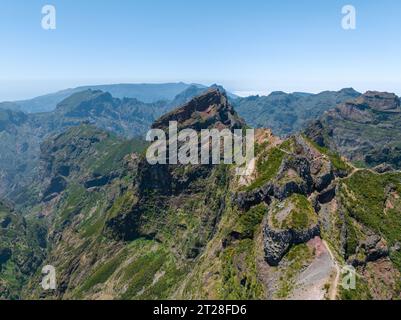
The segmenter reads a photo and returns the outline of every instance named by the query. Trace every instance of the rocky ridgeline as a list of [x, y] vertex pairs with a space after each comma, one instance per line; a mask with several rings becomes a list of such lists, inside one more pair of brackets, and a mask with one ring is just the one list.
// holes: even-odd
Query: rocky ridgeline
[[286, 137], [297, 133], [305, 128], [309, 121], [317, 119], [326, 111], [334, 107], [338, 104], [358, 97], [361, 95], [350, 87], [336, 92], [330, 92], [328, 91], [317, 94], [293, 93], [289, 94], [282, 92], [274, 92], [267, 96], [253, 96], [237, 99], [234, 106], [239, 113], [246, 121], [248, 125], [258, 128], [270, 128], [276, 136]]
[[[342, 226], [340, 230], [340, 250], [349, 264], [356, 266], [363, 266], [370, 262], [388, 257], [390, 252], [398, 248], [389, 249], [384, 239], [365, 227], [360, 232], [366, 236], [357, 241], [355, 254], [350, 255], [346, 253], [350, 235], [349, 226], [346, 226], [344, 214], [346, 209], [342, 203], [342, 199], [338, 181], [350, 175], [349, 171], [343, 169], [339, 170], [332, 162], [331, 157], [318, 151], [304, 136], [291, 137], [292, 147], [285, 149], [285, 155], [277, 172], [273, 178], [261, 186], [249, 191], [238, 192], [233, 197], [234, 202], [244, 213], [261, 203], [266, 203], [268, 207], [264, 221], [263, 232], [265, 259], [270, 266], [277, 266], [288, 251], [295, 245], [305, 243], [321, 234], [323, 230], [327, 233], [333, 232], [327, 221], [334, 221], [339, 218]], [[380, 174], [384, 174], [392, 168], [383, 164], [375, 170]], [[337, 208], [331, 211], [330, 206]], [[236, 238], [242, 238], [239, 233]]]
[[338, 152], [352, 161], [373, 167], [386, 163], [391, 165], [398, 169], [401, 168], [401, 147], [399, 143], [401, 140], [401, 128], [399, 124], [401, 121], [401, 114], [400, 99], [394, 94], [390, 93], [369, 91], [363, 95], [353, 100], [340, 104], [335, 108], [328, 111], [318, 120], [311, 124], [305, 131], [306, 135], [321, 146], [327, 147]]
[[[305, 223], [299, 227], [290, 225], [285, 227], [281, 227], [276, 225], [272, 222], [273, 206], [282, 206], [282, 211], [287, 211], [284, 215], [290, 214], [291, 201], [287, 202], [294, 195], [301, 195], [305, 200], [311, 206], [306, 198], [313, 193], [321, 193], [323, 198], [323, 196], [335, 178], [335, 171], [329, 160], [306, 142], [303, 137], [292, 137], [293, 144], [292, 150], [287, 152], [274, 179], [265, 183], [264, 185], [251, 191], [241, 192], [235, 195], [234, 200], [241, 210], [246, 211], [254, 206], [264, 202], [269, 205], [268, 219], [266, 219], [264, 229], [264, 237], [265, 259], [271, 265], [277, 265], [292, 246], [297, 244], [304, 243], [315, 237], [320, 235], [320, 228], [317, 221], [313, 216], [317, 212], [309, 212], [313, 208], [302, 208], [293, 207], [294, 215], [301, 214], [305, 214]], [[316, 220], [314, 224], [309, 222]], [[285, 220], [285, 216], [280, 219]]]
[[196, 97], [187, 103], [156, 120], [151, 128], [167, 130], [169, 126], [169, 122], [174, 121], [178, 122], [178, 129], [193, 129], [199, 131], [203, 129], [215, 128], [220, 129], [239, 129], [244, 126], [244, 122], [237, 114], [229, 102], [226, 94], [217, 88], [212, 88]]

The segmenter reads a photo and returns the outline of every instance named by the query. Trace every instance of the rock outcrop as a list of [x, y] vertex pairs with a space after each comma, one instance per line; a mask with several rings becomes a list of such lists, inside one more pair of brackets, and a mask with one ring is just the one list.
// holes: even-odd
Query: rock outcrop
[[268, 225], [264, 226], [264, 246], [265, 258], [268, 264], [272, 266], [278, 266], [280, 262], [285, 255], [293, 245], [305, 243], [314, 238], [320, 235], [320, 229], [318, 225], [312, 227], [307, 229], [298, 231], [293, 229], [281, 230], [275, 230]]
[[[321, 234], [316, 212], [320, 210], [320, 203], [328, 203], [335, 197], [336, 189], [332, 184], [335, 178], [334, 170], [329, 158], [321, 153], [302, 137], [298, 136], [292, 138], [292, 142], [284, 157], [276, 175], [272, 180], [268, 181], [262, 186], [249, 191], [238, 192], [232, 199], [240, 209], [245, 212], [264, 201], [270, 207], [263, 230], [265, 258], [270, 265], [276, 266], [292, 246], [306, 242]], [[310, 201], [305, 198], [313, 194]]]
[[223, 129], [227, 128], [231, 130], [235, 129], [239, 129], [243, 127], [245, 123], [237, 114], [228, 101], [226, 94], [221, 92], [218, 88], [211, 88], [182, 106], [166, 114], [154, 122], [151, 128], [156, 128], [166, 130], [168, 129], [170, 121], [177, 121], [179, 130], [187, 128], [196, 130], [197, 131], [210, 128]]
[[385, 240], [377, 235], [372, 234], [366, 238], [366, 240], [360, 242], [356, 250], [357, 254], [349, 258], [348, 262], [355, 267], [365, 265], [369, 262], [373, 262], [378, 260], [389, 256], [390, 251]]

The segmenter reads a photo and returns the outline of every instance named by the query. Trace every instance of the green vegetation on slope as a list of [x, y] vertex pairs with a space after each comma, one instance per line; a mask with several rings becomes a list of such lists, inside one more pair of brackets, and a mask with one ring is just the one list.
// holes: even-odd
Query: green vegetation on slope
[[295, 283], [296, 277], [303, 268], [303, 267], [308, 265], [313, 257], [313, 253], [309, 247], [305, 244], [302, 244], [295, 246], [288, 252], [284, 258], [283, 262], [286, 267], [281, 275], [279, 282], [279, 287], [275, 297], [282, 299], [288, 298], [289, 294], [292, 292], [295, 287]]
[[21, 298], [21, 289], [28, 282], [29, 278], [41, 262], [46, 245], [46, 233], [43, 225], [41, 221], [28, 221], [22, 217], [19, 213], [14, 211], [7, 205], [0, 201], [0, 299], [17, 299]]
[[[307, 198], [303, 195], [298, 194], [294, 194], [285, 200], [284, 204], [276, 204], [272, 211], [271, 216], [272, 221], [275, 228], [283, 230], [286, 229], [299, 230], [303, 230], [307, 228], [317, 224], [317, 217], [315, 212]], [[278, 221], [277, 216], [279, 212], [285, 210], [289, 210], [284, 219], [280, 222]]]
[[262, 221], [263, 217], [267, 214], [267, 207], [263, 203], [251, 208], [251, 209], [245, 213], [241, 214], [236, 225], [235, 230], [241, 233], [242, 237], [247, 238], [253, 239], [254, 235]]
[[[401, 193], [401, 174], [397, 173], [377, 174], [367, 170], [362, 170], [352, 175], [351, 177], [344, 180], [341, 186], [341, 194], [342, 200], [350, 215], [358, 221], [371, 229], [376, 233], [383, 236], [391, 245], [401, 241], [401, 202], [399, 196]], [[394, 253], [393, 259], [401, 270], [401, 261], [399, 253]], [[393, 193], [395, 196], [391, 197]]]
[[275, 177], [280, 167], [286, 153], [278, 148], [273, 148], [264, 152], [257, 158], [256, 168], [258, 175], [256, 179], [250, 186], [246, 187], [246, 191], [250, 191], [255, 189], [261, 187]]
[[223, 252], [221, 257], [222, 261], [222, 282], [220, 295], [222, 299], [230, 300], [245, 299], [259, 299], [263, 297], [263, 290], [262, 286], [258, 280], [256, 269], [255, 243], [253, 239], [246, 239], [241, 241], [233, 246], [228, 248]]
[[351, 167], [343, 160], [339, 154], [333, 151], [326, 147], [323, 147], [319, 145], [304, 135], [303, 134], [303, 138], [306, 140], [315, 148], [321, 153], [327, 156], [330, 160], [333, 165], [337, 170], [347, 172], [347, 173], [351, 172]]

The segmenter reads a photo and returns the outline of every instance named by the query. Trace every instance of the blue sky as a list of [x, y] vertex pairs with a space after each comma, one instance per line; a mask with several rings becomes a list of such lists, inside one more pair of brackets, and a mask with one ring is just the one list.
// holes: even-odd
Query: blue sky
[[[85, 84], [132, 82], [172, 82], [181, 81], [207, 84], [218, 83], [235, 92], [307, 91], [314, 92], [351, 86], [361, 91], [372, 89], [391, 91], [401, 94], [401, 5], [400, 0], [301, 0], [213, 0], [95, 0], [50, 0], [46, 1], [30, 0], [0, 0], [0, 101], [25, 98], [64, 88]], [[41, 28], [41, 9], [44, 4], [56, 5], [57, 13], [57, 30], [47, 32]], [[357, 11], [357, 30], [344, 31], [341, 26], [342, 15], [341, 10], [345, 4], [353, 4]]]

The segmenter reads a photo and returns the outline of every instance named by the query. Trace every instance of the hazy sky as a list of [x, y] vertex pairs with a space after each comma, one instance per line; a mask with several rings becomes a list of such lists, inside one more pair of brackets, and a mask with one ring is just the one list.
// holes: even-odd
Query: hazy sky
[[[171, 82], [181, 81], [207, 84], [218, 83], [235, 92], [305, 91], [314, 92], [351, 86], [361, 91], [371, 89], [393, 91], [401, 95], [401, 1], [397, 0], [301, 0], [134, 0], [57, 0], [0, 0], [0, 101], [30, 97], [63, 88], [86, 84], [129, 82]], [[41, 28], [41, 9], [44, 4], [54, 4], [57, 10], [57, 30], [46, 31]], [[357, 30], [346, 31], [341, 28], [342, 15], [341, 10], [345, 4], [355, 5], [357, 15]]]

